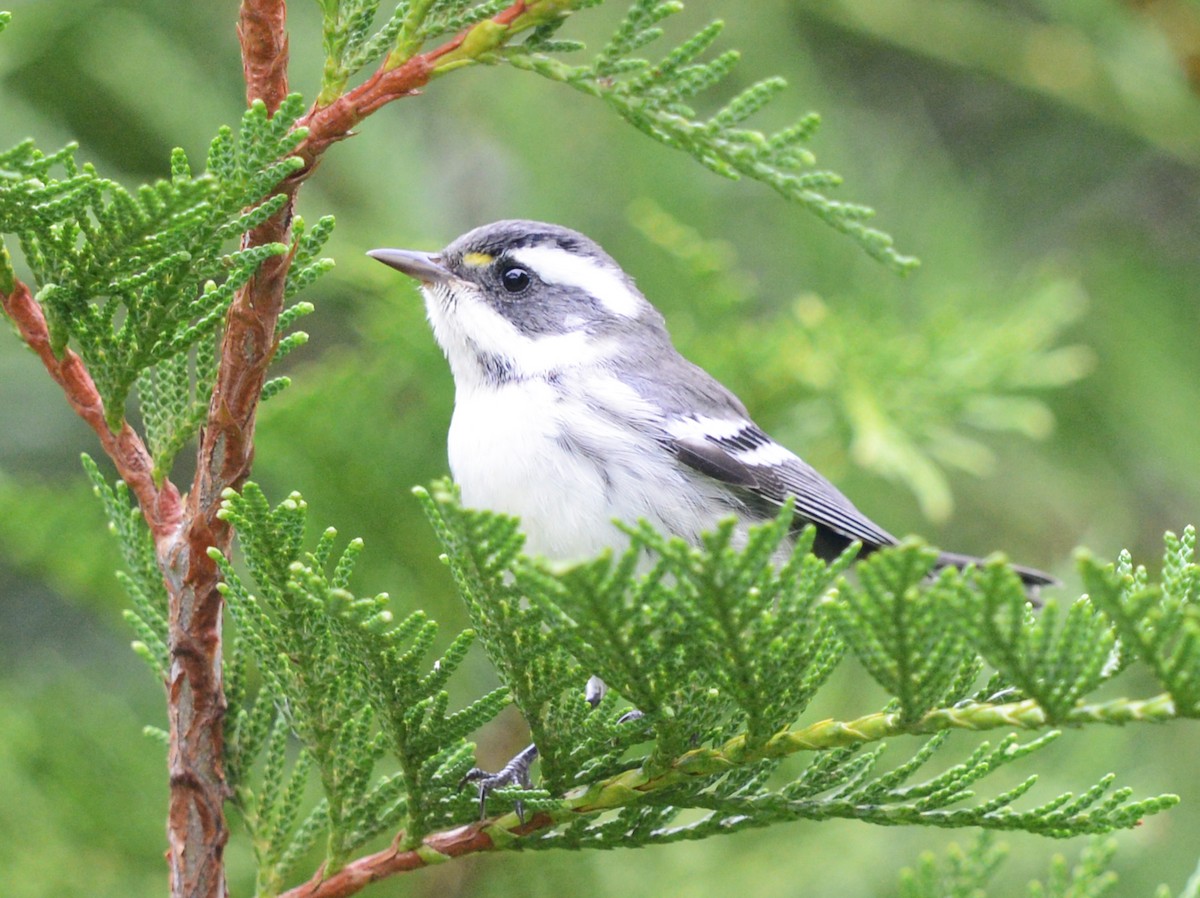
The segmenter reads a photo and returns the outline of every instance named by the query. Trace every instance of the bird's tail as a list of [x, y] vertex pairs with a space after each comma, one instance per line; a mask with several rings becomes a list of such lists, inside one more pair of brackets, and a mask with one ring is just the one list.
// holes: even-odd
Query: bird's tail
[[[1056, 577], [1039, 570], [1019, 565], [1011, 564], [1012, 568], [1031, 592], [1035, 594], [1037, 589], [1043, 586], [1059, 585], [1060, 581]], [[955, 553], [944, 552], [939, 556], [938, 567], [954, 567], [963, 568], [969, 565], [982, 566], [984, 560], [977, 557]]]

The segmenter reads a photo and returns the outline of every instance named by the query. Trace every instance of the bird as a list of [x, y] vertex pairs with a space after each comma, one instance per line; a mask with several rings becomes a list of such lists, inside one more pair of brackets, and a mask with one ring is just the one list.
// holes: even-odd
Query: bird
[[[627, 544], [627, 534], [617, 523], [645, 520], [662, 532], [698, 544], [701, 536], [732, 515], [741, 529], [775, 518], [786, 501], [794, 502], [794, 530], [814, 526], [813, 554], [830, 561], [858, 542], [860, 559], [899, 540], [862, 512], [823, 475], [760, 428], [734, 393], [677, 352], [663, 317], [610, 255], [586, 235], [556, 224], [514, 219], [478, 226], [435, 253], [385, 248], [368, 251], [371, 257], [419, 281], [433, 335], [446, 356], [455, 384], [454, 409], [448, 435], [448, 460], [464, 505], [519, 517], [528, 553], [559, 561], [582, 560]], [[1057, 580], [1040, 570], [1012, 566], [1031, 593]], [[949, 552], [939, 555], [937, 567], [979, 564], [977, 557]]]
[[[631, 277], [593, 240], [567, 227], [529, 220], [503, 220], [473, 229], [436, 253], [388, 248], [369, 250], [371, 257], [419, 281], [434, 336], [447, 358], [456, 388], [447, 443], [450, 468], [464, 505], [519, 517], [527, 551], [557, 561], [578, 561], [627, 545], [628, 535], [617, 523], [644, 519], [662, 532], [694, 543], [728, 517], [735, 517], [742, 539], [750, 525], [774, 519], [786, 501], [794, 503], [794, 533], [811, 524], [816, 533], [810, 551], [830, 561], [857, 542], [859, 558], [899, 541], [863, 513], [823, 475], [760, 429], [735, 394], [675, 350], [661, 313], [640, 293]], [[480, 818], [485, 817], [487, 795], [506, 784], [529, 788], [537, 744], [524, 748], [496, 773], [473, 767], [461, 781], [477, 786]], [[1012, 566], [1032, 596], [1055, 578], [1032, 568]], [[964, 567], [981, 562], [968, 554], [941, 553], [936, 565]], [[593, 675], [584, 690], [587, 701], [595, 708], [607, 687]], [[622, 721], [642, 716], [634, 709]]]

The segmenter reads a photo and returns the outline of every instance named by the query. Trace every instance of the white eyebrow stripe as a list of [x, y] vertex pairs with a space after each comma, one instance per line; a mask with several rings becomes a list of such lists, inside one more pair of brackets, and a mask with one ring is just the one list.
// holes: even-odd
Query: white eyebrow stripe
[[575, 254], [556, 246], [541, 245], [521, 248], [510, 252], [510, 257], [529, 268], [545, 283], [577, 287], [596, 297], [613, 314], [625, 317], [635, 317], [639, 310], [638, 297], [619, 271], [596, 260]]

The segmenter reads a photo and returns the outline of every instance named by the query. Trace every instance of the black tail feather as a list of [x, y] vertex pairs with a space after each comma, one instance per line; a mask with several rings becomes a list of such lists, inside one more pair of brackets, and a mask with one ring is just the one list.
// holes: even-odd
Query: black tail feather
[[[1012, 563], [1011, 567], [1029, 589], [1034, 590], [1043, 586], [1061, 585], [1056, 577], [1039, 570]], [[985, 563], [983, 559], [977, 557], [955, 553], [944, 552], [938, 558], [938, 568], [951, 566], [961, 568], [973, 565], [981, 566]]]

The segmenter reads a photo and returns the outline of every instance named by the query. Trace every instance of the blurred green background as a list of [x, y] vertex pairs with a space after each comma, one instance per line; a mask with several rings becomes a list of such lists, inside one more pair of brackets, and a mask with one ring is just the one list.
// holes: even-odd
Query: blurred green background
[[[276, 501], [295, 488], [309, 500], [314, 521], [368, 541], [356, 587], [425, 608], [451, 631], [466, 623], [408, 487], [442, 475], [453, 387], [413, 289], [362, 253], [380, 245], [435, 249], [471, 226], [502, 217], [535, 217], [571, 225], [601, 241], [665, 313], [681, 349], [736, 390], [766, 428], [803, 453], [886, 527], [965, 552], [1004, 551], [1072, 581], [1071, 550], [1080, 543], [1109, 558], [1125, 547], [1154, 568], [1164, 531], [1200, 521], [1200, 7], [1190, 0], [764, 0], [741, 4], [693, 0], [669, 31], [678, 40], [715, 15], [731, 20], [723, 44], [747, 53], [724, 96], [765, 76], [782, 73], [792, 86], [753, 126], [776, 129], [815, 108], [825, 120], [812, 145], [821, 163], [847, 176], [836, 197], [871, 204], [902, 250], [922, 257], [922, 269], [902, 281], [837, 234], [757, 184], [727, 182], [634, 132], [597, 104], [527, 74], [498, 68], [461, 71], [378, 113], [328, 156], [301, 198], [301, 213], [339, 219], [329, 250], [339, 265], [311, 291], [310, 345], [287, 360], [294, 385], [262, 410], [255, 476]], [[152, 895], [164, 893], [164, 755], [139, 729], [164, 722], [161, 691], [127, 647], [115, 550], [77, 461], [97, 448], [30, 355], [11, 337], [0, 342], [0, 887], [5, 896]], [[165, 176], [170, 147], [183, 145], [197, 167], [217, 126], [237, 120], [244, 104], [232, 1], [186, 5], [168, 0], [10, 0], [15, 22], [0, 40], [0, 146], [31, 136], [46, 150], [77, 139], [82, 158], [129, 185]], [[892, 896], [899, 867], [963, 834], [834, 823], [795, 825], [644, 852], [479, 856], [372, 887], [373, 895], [714, 896], [737, 890], [761, 896]], [[1118, 895], [1148, 895], [1159, 881], [1179, 892], [1200, 855], [1199, 729], [1186, 725], [1069, 734], [1011, 776], [1044, 771], [1034, 799], [1085, 787], [1111, 769], [1140, 794], [1178, 791], [1185, 804], [1120, 837]], [[317, 5], [293, 6], [293, 88], [315, 96], [320, 70]], [[1057, 852], [1081, 848], [1017, 835], [997, 894], [1013, 894]], [[847, 665], [819, 713], [869, 712], [880, 700]], [[481, 759], [496, 764], [523, 741], [520, 723], [509, 714], [479, 737]], [[563, 30], [597, 46], [625, 6], [613, 0]], [[230, 852], [232, 893], [250, 894], [250, 856], [235, 827]], [[493, 683], [485, 659], [477, 656], [458, 685], [463, 700]], [[1014, 371], [986, 373], [1006, 355], [991, 329], [1017, 334]]]

